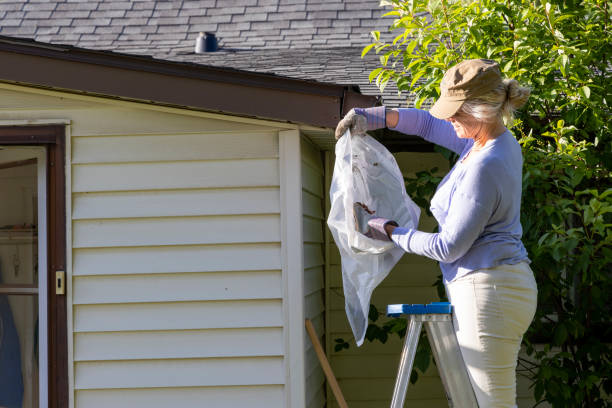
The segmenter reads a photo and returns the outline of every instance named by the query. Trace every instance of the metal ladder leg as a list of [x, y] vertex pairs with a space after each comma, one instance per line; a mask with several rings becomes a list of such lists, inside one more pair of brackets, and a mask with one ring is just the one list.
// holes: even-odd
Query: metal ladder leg
[[422, 326], [422, 322], [415, 318], [415, 316], [411, 316], [410, 318], [399, 366], [398, 377], [397, 377], [391, 404], [391, 408], [402, 408], [404, 404], [405, 399], [414, 360], [418, 342]]
[[444, 386], [450, 407], [461, 408], [479, 408], [475, 395], [455, 334], [452, 322], [452, 306], [447, 302], [434, 302], [426, 305], [418, 304], [407, 304], [387, 305], [387, 315], [391, 317], [409, 316], [409, 323], [392, 400], [391, 408], [403, 408], [421, 329], [424, 322], [433, 354]]
[[446, 392], [449, 403], [449, 407], [464, 408], [478, 408], [478, 404], [474, 392], [459, 346], [454, 330], [450, 314], [448, 315], [436, 315], [430, 316], [436, 318], [425, 323], [427, 334], [438, 369], [441, 378]]

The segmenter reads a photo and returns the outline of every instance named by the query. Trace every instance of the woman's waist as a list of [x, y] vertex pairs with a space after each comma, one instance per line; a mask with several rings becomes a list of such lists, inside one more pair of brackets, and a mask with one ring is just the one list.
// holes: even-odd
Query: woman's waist
[[508, 234], [498, 234], [492, 235], [482, 236], [478, 238], [464, 255], [455, 262], [466, 265], [472, 263], [479, 265], [484, 265], [480, 267], [496, 266], [501, 264], [497, 261], [505, 259], [520, 259], [527, 258], [526, 250], [522, 242], [519, 237]]
[[527, 252], [520, 239], [514, 240], [477, 240], [474, 244], [462, 257], [451, 263], [439, 263], [447, 281], [453, 280], [456, 277], [478, 270], [492, 268], [502, 265], [513, 265], [523, 261], [529, 263]]
[[483, 287], [489, 286], [498, 290], [515, 290], [522, 291], [526, 290], [538, 292], [534, 274], [526, 260], [511, 264], [501, 264], [493, 267], [477, 269], [463, 274], [459, 274], [451, 281], [446, 283], [447, 285], [460, 284], [467, 281], [473, 284]]

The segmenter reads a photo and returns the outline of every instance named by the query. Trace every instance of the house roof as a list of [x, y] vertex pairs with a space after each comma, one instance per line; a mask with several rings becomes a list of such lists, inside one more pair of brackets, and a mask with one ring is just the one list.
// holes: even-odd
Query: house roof
[[[104, 50], [137, 55], [144, 55], [166, 60], [237, 69], [337, 84], [358, 86], [363, 94], [381, 97], [385, 104], [392, 107], [406, 106], [407, 95], [400, 96], [391, 84], [382, 95], [376, 86], [368, 82], [368, 73], [378, 65], [378, 59], [374, 54], [361, 59], [360, 54], [364, 46], [370, 43], [370, 31], [379, 30], [382, 36], [388, 38], [394, 35], [386, 30], [393, 17], [382, 17], [389, 9], [381, 8], [378, 0], [163, 0], [135, 1], [110, 0], [28, 1], [4, 1], [0, 2], [0, 35], [34, 39], [41, 42], [70, 45], [95, 50]], [[194, 54], [195, 41], [200, 32], [214, 32], [219, 40], [220, 50], [214, 53]]]
[[269, 48], [300, 48], [362, 46], [368, 43], [370, 30], [376, 29], [385, 30], [391, 21], [391, 17], [381, 18], [387, 10], [379, 6], [379, 0], [163, 0], [129, 1], [120, 0], [18, 1], [3, 0], [0, 4], [1, 35], [35, 38], [40, 41], [54, 43], [67, 43], [93, 49], [119, 49], [147, 55], [155, 48], [175, 49], [186, 48], [193, 49], [193, 44], [199, 32], [215, 32], [219, 38], [221, 47], [246, 49]]
[[[379, 66], [378, 57], [371, 52], [362, 60], [360, 51], [370, 42], [370, 32], [377, 29], [383, 39], [392, 39], [395, 34], [387, 30], [394, 17], [382, 17], [389, 9], [381, 8], [378, 0], [155, 0], [137, 1], [115, 0], [2, 0], [0, 6], [0, 42], [3, 63], [8, 55], [20, 65], [0, 64], [0, 79], [11, 74], [11, 81], [82, 91], [137, 100], [149, 100], [164, 104], [303, 123], [332, 128], [347, 110], [355, 106], [373, 106], [376, 99], [389, 107], [407, 106], [413, 102], [408, 94], [399, 94], [393, 84], [389, 84], [383, 94], [367, 79], [371, 70]], [[431, 145], [420, 138], [402, 135], [384, 128], [375, 134], [391, 151], [431, 151]], [[87, 69], [106, 77], [110, 72], [121, 73], [132, 87], [126, 87], [109, 79], [106, 83], [85, 78], [74, 63], [80, 59], [88, 62]], [[216, 52], [200, 54], [194, 52], [195, 41], [200, 32], [215, 32], [221, 48]], [[55, 65], [68, 63], [74, 75], [29, 67], [34, 60], [49, 63], [51, 57]], [[211, 95], [202, 87], [221, 83], [238, 85], [231, 94], [218, 89]], [[252, 102], [252, 98], [236, 99], [247, 92], [256, 92], [258, 97], [282, 100], [282, 104]], [[282, 93], [284, 87], [297, 99]], [[170, 84], [183, 88], [181, 95]], [[137, 72], [145, 72], [144, 76], [133, 76]], [[45, 44], [53, 46], [43, 52]]]

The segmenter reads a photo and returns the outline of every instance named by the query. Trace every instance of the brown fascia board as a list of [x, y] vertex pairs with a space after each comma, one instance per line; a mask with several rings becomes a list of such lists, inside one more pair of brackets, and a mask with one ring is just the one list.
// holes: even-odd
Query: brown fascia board
[[377, 98], [359, 94], [349, 87], [237, 70], [161, 60], [106, 51], [97, 51], [62, 45], [54, 45], [28, 40], [0, 36], [0, 81], [73, 92], [200, 110], [225, 113], [333, 128], [348, 109], [345, 101], [359, 100], [361, 106], [375, 106]]

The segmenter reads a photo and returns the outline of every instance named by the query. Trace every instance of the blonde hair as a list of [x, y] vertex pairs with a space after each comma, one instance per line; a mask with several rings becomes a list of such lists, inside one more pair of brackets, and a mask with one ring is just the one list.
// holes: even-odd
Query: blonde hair
[[514, 112], [525, 104], [531, 92], [529, 88], [521, 86], [515, 79], [505, 79], [499, 86], [485, 94], [469, 100], [465, 101], [459, 110], [464, 113], [484, 122], [489, 123], [495, 122], [501, 118], [507, 125], [511, 125], [514, 118]]

